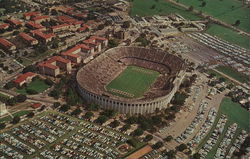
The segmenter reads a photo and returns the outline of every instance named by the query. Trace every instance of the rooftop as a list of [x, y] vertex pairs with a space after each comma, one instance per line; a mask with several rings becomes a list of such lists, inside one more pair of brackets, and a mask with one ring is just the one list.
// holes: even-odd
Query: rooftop
[[36, 74], [32, 72], [28, 72], [23, 74], [22, 74], [17, 77], [13, 82], [15, 83], [19, 83], [18, 84], [23, 82], [27, 80], [26, 79], [29, 77], [32, 77], [36, 75]]

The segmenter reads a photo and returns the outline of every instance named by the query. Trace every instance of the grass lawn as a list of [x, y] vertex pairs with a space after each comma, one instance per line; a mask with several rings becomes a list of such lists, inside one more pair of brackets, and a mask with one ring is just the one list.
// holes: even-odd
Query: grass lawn
[[[12, 113], [13, 117], [15, 116], [19, 116], [20, 117], [28, 114], [32, 111], [26, 110], [21, 111], [17, 112], [13, 114]], [[11, 121], [12, 119], [12, 117], [10, 116], [5, 116], [7, 117], [0, 118], [0, 123], [5, 122]]]
[[28, 58], [32, 61], [35, 61], [43, 58], [47, 56], [51, 55], [55, 53], [55, 50], [54, 49], [50, 49], [46, 51], [47, 52], [36, 54], [35, 53], [31, 54]]
[[[159, 75], [159, 73], [158, 72], [143, 68], [135, 66], [128, 66], [118, 77], [109, 83], [106, 87], [107, 90], [111, 93], [115, 95], [116, 95], [129, 98], [134, 98], [138, 97], [143, 96], [144, 92], [145, 92], [149, 89], [150, 85], [154, 82]], [[119, 90], [125, 92], [127, 92], [129, 95], [124, 94], [120, 93], [116, 91], [112, 91], [112, 89]], [[132, 96], [134, 97], [130, 96], [131, 95], [134, 95]]]
[[206, 4], [203, 8], [201, 5], [203, 1], [195, 0], [179, 0], [179, 3], [182, 3], [188, 6], [192, 6], [195, 8], [193, 9], [199, 10], [205, 13], [221, 20], [229, 24], [234, 24], [236, 20], [240, 20], [241, 24], [237, 27], [247, 32], [250, 32], [250, 25], [249, 21], [250, 17], [250, 8], [247, 8], [246, 4], [245, 6], [242, 4], [244, 3], [237, 0], [205, 0]]
[[[133, 0], [130, 12], [130, 15], [133, 16], [137, 15], [139, 16], [143, 16], [162, 15], [167, 15], [176, 13], [184, 17], [185, 18], [192, 20], [197, 20], [202, 18], [182, 8], [164, 0], [160, 0], [157, 2], [154, 0]], [[152, 9], [152, 7], [154, 4], [156, 8]]]
[[216, 24], [213, 24], [209, 25], [207, 30], [206, 31], [208, 34], [216, 36], [222, 39], [232, 43], [240, 46], [250, 50], [250, 46], [249, 41], [250, 43], [250, 37], [248, 37], [244, 35], [239, 34], [236, 32], [232, 30]]
[[250, 132], [249, 117], [250, 119], [250, 112], [249, 112], [238, 104], [239, 103], [235, 103], [229, 98], [224, 98], [221, 103], [220, 108], [220, 110], [222, 113], [227, 115], [229, 121], [231, 121], [237, 123], [239, 127], [249, 132]]
[[21, 57], [16, 60], [22, 64], [22, 65], [27, 66], [31, 64], [32, 64], [33, 61], [31, 60], [26, 59], [28, 58], [23, 58]]
[[227, 97], [222, 100], [219, 111], [218, 111], [216, 119], [212, 127], [205, 138], [203, 139], [197, 148], [198, 149], [199, 149], [204, 145], [211, 135], [221, 115], [224, 114], [227, 116], [228, 120], [224, 128], [223, 132], [220, 136], [217, 142], [213, 147], [212, 149], [208, 154], [206, 158], [207, 159], [212, 159], [214, 156], [218, 147], [219, 147], [220, 143], [222, 140], [225, 134], [228, 127], [234, 123], [236, 123], [238, 124], [238, 128], [239, 130], [237, 130], [236, 135], [238, 135], [240, 130], [242, 130], [243, 129], [249, 132], [250, 132], [250, 128], [249, 121], [250, 113], [239, 105], [238, 103], [234, 103], [231, 99]]
[[39, 93], [40, 93], [49, 88], [49, 84], [48, 86], [44, 81], [45, 80], [39, 79], [37, 79], [33, 81], [29, 84], [28, 85], [27, 87], [22, 89], [17, 89], [16, 92], [22, 94], [27, 94], [27, 93], [26, 89], [31, 89], [37, 91]]
[[249, 78], [248, 77], [233, 69], [227, 66], [220, 66], [216, 67], [216, 69], [217, 70], [229, 76], [242, 83], [246, 83], [249, 82]]

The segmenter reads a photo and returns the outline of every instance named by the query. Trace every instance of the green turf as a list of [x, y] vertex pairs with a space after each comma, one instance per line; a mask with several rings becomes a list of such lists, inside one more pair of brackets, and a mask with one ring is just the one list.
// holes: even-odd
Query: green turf
[[236, 20], [240, 20], [241, 24], [237, 27], [247, 32], [250, 32], [250, 21], [249, 23], [250, 15], [250, 8], [245, 5], [244, 7], [243, 2], [241, 2], [238, 0], [203, 0], [207, 3], [206, 4], [203, 8], [200, 4], [204, 1], [194, 0], [179, 0], [179, 3], [182, 3], [188, 6], [193, 6], [194, 8], [195, 9], [201, 11], [205, 13], [221, 20], [229, 24], [234, 24]]
[[[176, 13], [184, 17], [185, 18], [192, 20], [197, 20], [202, 18], [182, 8], [164, 0], [158, 0], [158, 2], [155, 1], [157, 0], [133, 0], [130, 12], [130, 15], [133, 16], [137, 15], [140, 16], [145, 16], [160, 15], [164, 15], [175, 14]], [[152, 9], [152, 7], [154, 4], [156, 8]]]
[[242, 83], [246, 83], [249, 82], [249, 78], [246, 76], [235, 70], [230, 67], [226, 66], [219, 66], [215, 68], [217, 69], [215, 70], [217, 70], [229, 76]]
[[[149, 89], [150, 85], [154, 82], [159, 75], [159, 73], [158, 72], [143, 68], [135, 66], [128, 66], [118, 77], [109, 83], [106, 87], [107, 90], [111, 93], [115, 95], [116, 95], [128, 98], [135, 98], [143, 96], [144, 92], [145, 92]], [[126, 92], [132, 95], [134, 95], [133, 97], [125, 95], [119, 93], [115, 93], [110, 89], [122, 90], [120, 91]], [[134, 69], [139, 69], [144, 71], [142, 72], [136, 70]]]
[[250, 50], [250, 46], [249, 41], [250, 41], [250, 37], [248, 37], [244, 35], [242, 35], [232, 30], [216, 24], [213, 24], [209, 25], [207, 30], [206, 31], [208, 34], [216, 36], [222, 39], [245, 48]]
[[49, 84], [48, 86], [44, 81], [44, 80], [37, 78], [39, 79], [37, 79], [33, 81], [29, 84], [28, 85], [26, 88], [21, 89], [17, 89], [16, 92], [22, 94], [27, 94], [26, 89], [30, 89], [35, 90], [39, 93], [40, 93], [49, 88]]
[[244, 108], [240, 106], [240, 104], [234, 102], [229, 98], [224, 98], [221, 103], [220, 108], [220, 110], [222, 113], [227, 115], [229, 121], [231, 121], [237, 123], [239, 127], [249, 132], [250, 132], [249, 117], [250, 119], [250, 112], [249, 112]]

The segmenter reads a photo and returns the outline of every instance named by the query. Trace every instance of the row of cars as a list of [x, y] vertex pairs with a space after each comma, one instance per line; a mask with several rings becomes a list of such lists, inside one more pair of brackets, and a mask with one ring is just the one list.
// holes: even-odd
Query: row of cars
[[193, 140], [190, 140], [188, 144], [191, 147], [189, 148], [193, 148], [195, 147], [200, 143], [202, 139], [204, 139], [208, 132], [212, 126], [215, 120], [217, 112], [215, 108], [213, 108], [215, 107], [211, 108], [206, 119], [204, 123], [201, 127], [198, 132], [192, 139]]
[[191, 123], [186, 129], [180, 136], [176, 138], [176, 141], [180, 143], [185, 141], [196, 129], [200, 122], [204, 119], [205, 113], [206, 109], [207, 111], [207, 107], [208, 103], [205, 101], [202, 101], [199, 106], [199, 108], [197, 113], [195, 117]]
[[235, 123], [231, 125], [230, 125], [227, 130], [222, 141], [221, 142], [219, 147], [216, 152], [215, 157], [218, 158], [225, 158], [227, 149], [228, 149], [228, 147], [232, 141], [233, 138], [237, 129], [237, 124]]
[[199, 151], [200, 156], [201, 154], [201, 158], [205, 158], [209, 152], [210, 152], [213, 147], [217, 142], [224, 129], [225, 125], [227, 121], [227, 117], [225, 115], [221, 115], [221, 116], [216, 126], [208, 140], [206, 142], [204, 146], [203, 144], [203, 146]]
[[[36, 149], [34, 149], [26, 144], [25, 144], [22, 142], [18, 140], [18, 139], [7, 133], [2, 133], [0, 136], [0, 140], [6, 144], [16, 148], [17, 149], [18, 149], [23, 153], [29, 155], [34, 154], [35, 150]], [[8, 156], [10, 155], [8, 154], [7, 154]], [[5, 152], [4, 150], [3, 152]]]
[[[237, 64], [243, 64], [242, 67], [243, 65], [247, 66], [250, 64], [250, 55], [249, 55], [247, 50], [241, 47], [234, 45], [233, 45], [228, 42], [222, 40], [218, 38], [205, 33], [190, 33], [192, 34], [188, 34], [188, 36], [200, 42], [205, 45], [214, 49], [226, 56], [236, 60], [234, 63], [236, 64], [235, 66], [237, 66]], [[245, 69], [246, 71], [247, 67], [245, 67]], [[237, 61], [241, 61], [239, 63]], [[242, 69], [244, 69], [243, 67]]]
[[[126, 154], [129, 151], [133, 148], [126, 143], [130, 138], [129, 136], [126, 136], [107, 128], [87, 122], [78, 120], [65, 115], [52, 112], [53, 113], [45, 113], [45, 114], [35, 118], [31, 121], [27, 121], [11, 129], [6, 132], [0, 134], [0, 154], [3, 154], [1, 159], [9, 158], [20, 159], [29, 158], [31, 155], [36, 157], [38, 159], [41, 157], [49, 159], [62, 159], [66, 158], [79, 159], [95, 158], [102, 159], [114, 159], [119, 158]], [[125, 152], [120, 152], [117, 148], [121, 146], [127, 147]], [[45, 146], [50, 145], [52, 146]]]
[[248, 133], [244, 130], [242, 130], [240, 134], [236, 139], [232, 145], [227, 155], [226, 154], [226, 159], [231, 159], [233, 154], [235, 150], [240, 149], [241, 144], [244, 142], [248, 135]]

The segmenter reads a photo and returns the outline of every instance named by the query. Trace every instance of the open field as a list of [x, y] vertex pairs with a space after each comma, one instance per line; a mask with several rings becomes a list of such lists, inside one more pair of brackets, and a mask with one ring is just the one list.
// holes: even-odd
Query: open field
[[195, 8], [193, 9], [199, 10], [205, 13], [221, 20], [229, 24], [234, 24], [236, 20], [240, 20], [240, 25], [237, 27], [247, 32], [250, 32], [250, 25], [249, 21], [250, 17], [249, 11], [250, 13], [250, 8], [246, 8], [248, 7], [243, 5], [243, 4], [244, 3], [237, 0], [205, 0], [206, 4], [205, 6], [202, 6], [202, 2], [204, 1], [192, 0], [179, 0], [179, 3], [182, 3], [188, 6], [192, 6]]
[[228, 120], [227, 121], [223, 131], [218, 140], [211, 150], [208, 154], [206, 158], [206, 159], [210, 159], [213, 158], [220, 144], [223, 139], [226, 132], [229, 126], [233, 124], [233, 123], [237, 123], [238, 124], [238, 128], [235, 135], [234, 139], [238, 136], [240, 131], [243, 129], [247, 131], [248, 132], [250, 132], [249, 122], [248, 124], [250, 114], [248, 111], [243, 108], [237, 103], [232, 102], [232, 100], [231, 99], [226, 97], [222, 101], [218, 112], [214, 123], [208, 134], [206, 136], [201, 142], [197, 148], [198, 149], [200, 149], [207, 141], [211, 135], [216, 126], [221, 115], [224, 114], [226, 115]]
[[206, 31], [208, 34], [216, 36], [222, 39], [245, 48], [250, 50], [250, 38], [244, 35], [239, 34], [236, 32], [232, 30], [216, 24], [212, 24], [210, 25], [209, 25], [207, 30]]
[[[158, 0], [158, 2], [157, 2], [154, 0], [134, 0], [132, 3], [132, 7], [130, 11], [130, 15], [135, 16], [135, 15], [142, 16], [162, 15], [167, 15], [176, 13], [184, 17], [185, 18], [192, 20], [196, 20], [201, 19], [200, 17], [184, 9], [164, 0]], [[153, 5], [155, 6], [153, 10]]]
[[[31, 120], [24, 121], [16, 125], [15, 128], [5, 130], [1, 132], [0, 139], [1, 144], [0, 150], [0, 154], [8, 158], [11, 153], [15, 152], [15, 155], [21, 158], [29, 159], [37, 157], [42, 158], [71, 158], [75, 157], [84, 159], [89, 158], [98, 158], [103, 159], [107, 157], [110, 158], [122, 158], [134, 151], [142, 147], [146, 144], [139, 141], [136, 147], [133, 147], [127, 144], [127, 141], [133, 137], [125, 135], [108, 128], [63, 114], [53, 111], [47, 111], [38, 115]], [[129, 148], [128, 149], [120, 148], [124, 146]], [[20, 146], [15, 146], [18, 142]], [[10, 142], [15, 140], [15, 143]], [[9, 148], [10, 150], [4, 151]]]
[[28, 85], [26, 88], [21, 89], [17, 89], [16, 92], [22, 94], [27, 94], [27, 89], [29, 89], [37, 91], [39, 93], [40, 93], [49, 88], [49, 86], [44, 82], [45, 81], [41, 79], [37, 79], [33, 81], [29, 84]]
[[107, 85], [106, 88], [109, 92], [115, 95], [116, 95], [129, 98], [136, 98], [142, 96], [148, 90], [150, 86], [156, 79], [159, 75], [159, 73], [158, 72], [143, 68], [135, 66], [128, 66], [121, 74]]
[[229, 76], [242, 83], [244, 83], [249, 82], [249, 81], [248, 77], [227, 66], [219, 66], [215, 68], [217, 69], [215, 70], [217, 70]]
[[249, 122], [250, 112], [249, 112], [238, 104], [239, 103], [235, 103], [229, 98], [224, 98], [221, 103], [220, 110], [222, 113], [227, 115], [229, 121], [237, 123], [239, 127], [249, 132], [250, 132], [250, 127]]

